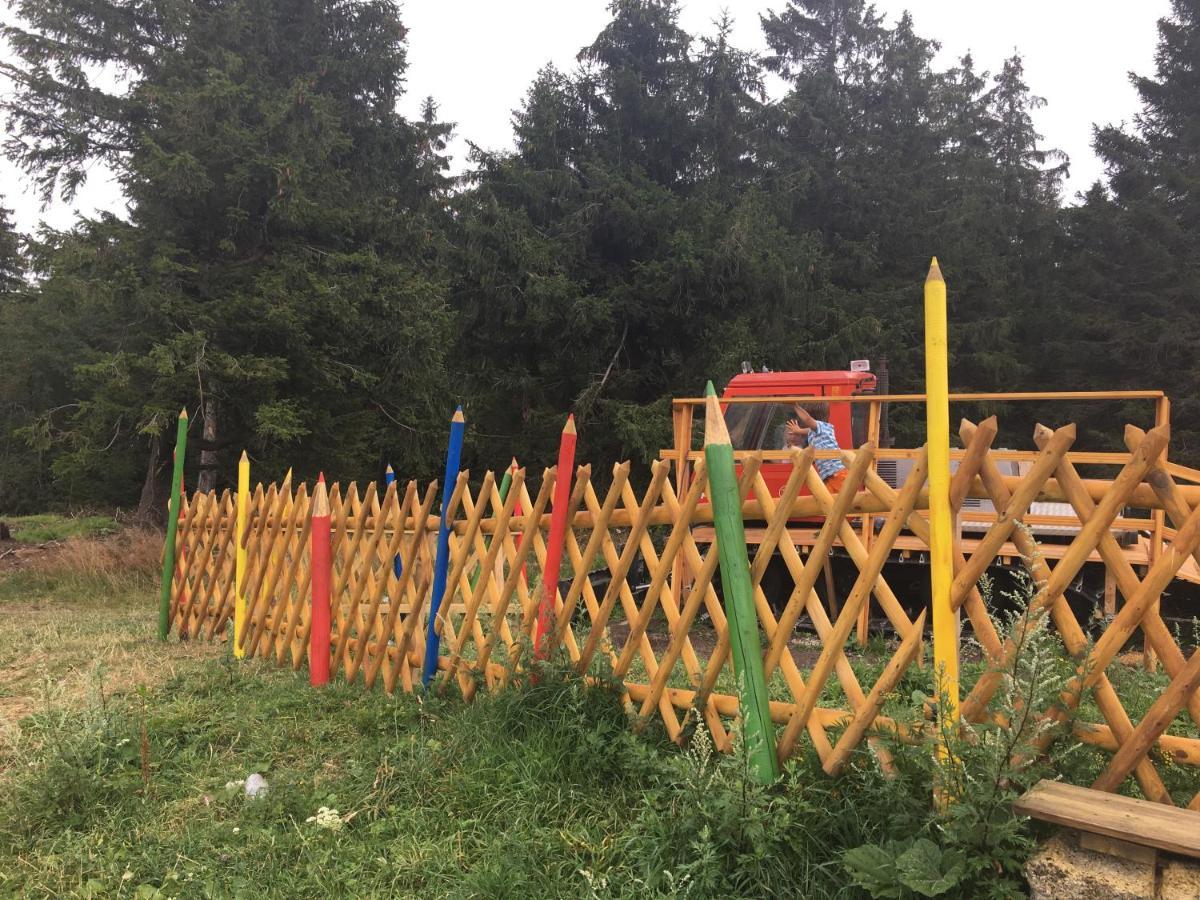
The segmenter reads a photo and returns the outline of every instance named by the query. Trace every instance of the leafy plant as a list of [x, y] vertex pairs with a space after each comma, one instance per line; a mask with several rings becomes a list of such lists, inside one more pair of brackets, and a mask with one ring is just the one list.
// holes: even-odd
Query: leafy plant
[[965, 857], [960, 849], [944, 850], [928, 838], [921, 837], [911, 841], [888, 841], [881, 845], [865, 845], [846, 851], [842, 858], [846, 869], [856, 882], [874, 897], [885, 898], [900, 898], [914, 894], [926, 897], [942, 896], [962, 884], [967, 872]]
[[[1070, 726], [1047, 718], [1042, 713], [1056, 703], [1075, 671], [1056, 634], [1047, 627], [1047, 610], [1037, 604], [1039, 586], [1022, 573], [1013, 588], [1002, 593], [1003, 605], [1012, 609], [996, 623], [998, 633], [1012, 636], [1005, 662], [988, 670], [998, 678], [988, 717], [981, 722], [929, 729], [915, 722], [912, 731], [923, 738], [915, 745], [895, 747], [913, 774], [928, 785], [939, 785], [949, 800], [942, 811], [932, 810], [919, 832], [903, 838], [891, 837], [847, 850], [842, 857], [843, 865], [858, 885], [875, 897], [938, 896], [955, 890], [966, 896], [1020, 896], [1021, 869], [1034, 844], [1032, 831], [1012, 810], [1013, 801], [1040, 778], [1066, 769], [1057, 761], [1070, 755], [1074, 747], [1070, 742], [1052, 743], [1052, 755], [1041, 752], [1042, 742]], [[914, 698], [923, 708], [930, 699], [918, 694]], [[937, 704], [947, 703], [944, 691], [938, 691]], [[938, 754], [937, 744], [947, 747], [945, 755]]]

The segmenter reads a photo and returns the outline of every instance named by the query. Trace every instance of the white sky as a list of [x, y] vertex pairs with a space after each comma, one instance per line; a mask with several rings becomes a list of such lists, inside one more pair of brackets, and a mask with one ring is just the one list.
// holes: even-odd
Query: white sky
[[[912, 12], [918, 35], [940, 39], [943, 48], [935, 64], [946, 68], [969, 50], [978, 70], [998, 71], [1002, 60], [1018, 48], [1024, 57], [1027, 84], [1049, 102], [1034, 117], [1046, 145], [1064, 150], [1072, 161], [1066, 197], [1086, 189], [1103, 172], [1090, 147], [1092, 125], [1130, 121], [1139, 105], [1126, 73], [1152, 74], [1157, 19], [1169, 13], [1169, 0], [875, 0], [892, 23], [905, 8]], [[468, 139], [490, 150], [511, 147], [511, 117], [538, 69], [548, 61], [569, 72], [581, 47], [590, 42], [608, 20], [606, 0], [406, 0], [402, 16], [410, 30], [408, 85], [402, 111], [415, 116], [423, 96], [432, 94], [440, 107], [440, 118], [456, 123], [456, 138], [451, 146], [455, 171], [463, 165]], [[42, 218], [55, 227], [69, 226], [77, 210], [87, 215], [102, 209], [124, 212], [119, 190], [102, 170], [94, 172], [71, 206], [57, 201], [45, 211], [19, 171], [0, 158], [0, 203], [14, 209], [18, 228], [29, 232]], [[783, 0], [683, 0], [682, 26], [694, 35], [706, 33], [724, 8], [735, 17], [734, 39], [743, 49], [764, 50], [757, 13], [783, 7]]]

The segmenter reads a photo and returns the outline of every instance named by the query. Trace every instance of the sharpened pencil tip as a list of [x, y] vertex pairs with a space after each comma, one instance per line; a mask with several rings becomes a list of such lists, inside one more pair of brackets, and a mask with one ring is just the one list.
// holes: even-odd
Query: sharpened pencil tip
[[726, 423], [720, 408], [719, 400], [714, 392], [706, 397], [705, 408], [705, 431], [704, 442], [705, 446], [714, 445], [729, 444], [730, 440]]

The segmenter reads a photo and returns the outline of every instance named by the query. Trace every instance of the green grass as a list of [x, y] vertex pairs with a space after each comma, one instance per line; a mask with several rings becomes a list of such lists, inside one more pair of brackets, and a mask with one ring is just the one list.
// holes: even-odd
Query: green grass
[[[707, 896], [711, 891], [760, 892], [764, 884], [792, 885], [812, 896], [857, 896], [838, 864], [837, 834], [869, 835], [871, 818], [842, 801], [833, 805], [842, 824], [816, 832], [817, 819], [797, 813], [813, 792], [748, 789], [735, 757], [702, 763], [665, 743], [659, 730], [635, 736], [617, 699], [610, 691], [552, 677], [465, 705], [458, 701], [386, 695], [339, 683], [318, 692], [299, 674], [261, 662], [233, 662], [223, 646], [155, 641], [152, 585], [66, 582], [23, 574], [0, 579], [0, 651], [13, 673], [6, 682], [4, 739], [0, 744], [0, 896], [422, 896], [445, 897]], [[226, 785], [257, 770], [270, 780], [268, 797], [250, 801]], [[344, 824], [336, 833], [307, 820], [322, 807], [336, 808]], [[928, 807], [924, 786], [913, 796], [914, 810]], [[817, 777], [810, 759], [801, 764], [805, 782]]]
[[75, 537], [85, 538], [102, 536], [116, 532], [119, 527], [116, 521], [110, 516], [99, 515], [81, 516], [67, 516], [55, 514], [39, 514], [30, 516], [8, 517], [0, 516], [0, 520], [9, 526], [14, 540], [27, 543], [41, 543], [64, 540]]
[[[967, 794], [962, 822], [937, 820], [930, 809], [931, 757], [928, 746], [895, 748], [899, 777], [885, 780], [869, 752], [857, 751], [843, 776], [828, 778], [806, 741], [783, 786], [763, 790], [746, 777], [744, 756], [710, 757], [702, 731], [686, 753], [667, 743], [657, 725], [635, 735], [615, 694], [556, 674], [474, 702], [366, 692], [360, 683], [312, 690], [305, 675], [262, 662], [234, 662], [225, 645], [156, 641], [154, 580], [22, 572], [0, 577], [0, 896], [185, 897], [428, 896], [432, 897], [865, 896], [843, 864], [845, 851], [925, 838], [946, 849], [947, 867], [964, 856], [975, 866], [960, 895], [1010, 895], [1033, 833], [1007, 811], [1020, 779], [986, 800]], [[1077, 781], [1104, 758], [1092, 748], [1062, 742], [1058, 763]], [[911, 669], [886, 710], [912, 719], [911, 692], [928, 688], [928, 670]], [[878, 672], [892, 648], [878, 640], [854, 664], [865, 687]], [[1139, 708], [1153, 696], [1153, 688], [1132, 669], [1119, 689]], [[262, 772], [271, 784], [267, 797], [251, 800], [226, 785]], [[976, 809], [983, 809], [999, 836], [979, 850]], [[340, 831], [309, 821], [323, 807], [336, 809]], [[987, 740], [971, 752], [979, 773], [988, 774]]]

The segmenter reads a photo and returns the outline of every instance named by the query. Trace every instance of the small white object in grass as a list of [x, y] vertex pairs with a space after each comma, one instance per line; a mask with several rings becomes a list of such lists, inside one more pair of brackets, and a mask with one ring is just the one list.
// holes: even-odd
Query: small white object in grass
[[320, 807], [316, 815], [308, 817], [306, 823], [314, 823], [320, 828], [335, 831], [341, 831], [344, 825], [344, 822], [336, 808]]
[[252, 798], [265, 795], [268, 791], [268, 784], [266, 779], [259, 773], [252, 773], [245, 779], [244, 790], [245, 796]]

